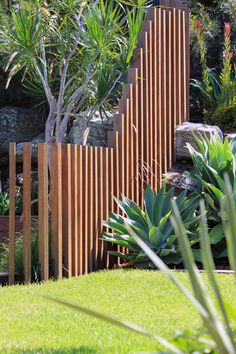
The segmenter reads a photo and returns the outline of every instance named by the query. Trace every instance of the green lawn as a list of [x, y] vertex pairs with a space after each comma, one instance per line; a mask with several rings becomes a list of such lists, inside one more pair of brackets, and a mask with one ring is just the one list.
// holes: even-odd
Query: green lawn
[[[76, 313], [71, 310], [45, 300], [42, 296], [49, 296], [59, 298], [77, 304], [84, 305], [104, 313], [113, 315], [120, 319], [129, 320], [143, 327], [164, 337], [172, 335], [176, 330], [198, 328], [201, 324], [199, 317], [193, 308], [166, 277], [159, 272], [153, 271], [118, 270], [96, 273], [74, 279], [51, 282], [41, 285], [5, 287], [0, 290], [0, 353], [129, 353], [159, 350], [157, 345], [149, 339], [126, 331], [82, 314]], [[224, 294], [231, 303], [235, 301], [235, 294], [233, 290], [233, 277], [229, 275], [217, 275]], [[183, 273], [177, 273], [177, 277], [187, 284], [187, 276]]]

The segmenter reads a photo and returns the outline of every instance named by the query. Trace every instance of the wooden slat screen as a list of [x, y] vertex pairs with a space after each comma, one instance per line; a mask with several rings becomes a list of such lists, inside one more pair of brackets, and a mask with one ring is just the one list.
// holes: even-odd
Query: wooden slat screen
[[[110, 211], [118, 212], [118, 208], [113, 198], [125, 195], [143, 207], [143, 192], [148, 182], [152, 188], [159, 189], [162, 182], [162, 176], [172, 164], [175, 159], [175, 129], [178, 124], [187, 120], [189, 115], [189, 54], [188, 13], [185, 3], [176, 0], [161, 0], [158, 8], [153, 7], [148, 10], [138, 40], [138, 46], [133, 53], [133, 65], [128, 71], [128, 83], [123, 86], [122, 96], [119, 102], [119, 112], [114, 118], [114, 131], [108, 133], [108, 147], [97, 147], [63, 144], [38, 144], [38, 224], [40, 280], [46, 280], [51, 276], [59, 280], [62, 276], [71, 277], [113, 266], [115, 260], [107, 255], [109, 245], [101, 240], [102, 231], [111, 231], [103, 229], [103, 220], [107, 219]], [[24, 282], [31, 282], [31, 160], [32, 147], [30, 143], [25, 143], [23, 151], [23, 224]], [[9, 284], [14, 282], [15, 195], [16, 171], [15, 142], [10, 147], [9, 161], [10, 171], [10, 214], [9, 241], [10, 249], [9, 272]], [[50, 231], [50, 250], [49, 247], [49, 229]], [[48, 155], [50, 168], [48, 170]]]

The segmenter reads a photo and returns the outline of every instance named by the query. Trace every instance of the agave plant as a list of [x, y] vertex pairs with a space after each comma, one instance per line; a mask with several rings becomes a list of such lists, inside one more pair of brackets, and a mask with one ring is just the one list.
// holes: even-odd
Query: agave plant
[[[130, 253], [118, 251], [110, 251], [110, 254], [123, 258], [131, 266], [146, 268], [154, 266], [147, 256], [138, 245], [131, 234], [127, 230], [127, 226], [131, 227], [141, 239], [145, 241], [152, 250], [157, 254], [168, 264], [179, 264], [182, 260], [182, 258], [170, 219], [172, 212], [172, 208], [170, 202], [174, 195], [174, 190], [172, 187], [167, 193], [166, 188], [166, 183], [159, 192], [153, 191], [148, 185], [144, 197], [144, 211], [135, 203], [129, 199], [123, 196], [122, 201], [115, 199], [122, 212], [126, 214], [126, 217], [110, 212], [109, 219], [103, 223], [108, 229], [113, 229], [114, 233], [109, 232], [105, 232], [103, 236], [105, 241], [110, 242], [126, 249]], [[193, 226], [196, 224], [197, 219], [195, 213], [199, 200], [198, 195], [191, 198], [186, 198], [186, 191], [183, 191], [176, 199], [176, 201], [185, 225], [189, 230], [194, 230]], [[192, 244], [198, 242], [198, 240], [193, 232], [189, 231], [189, 237]]]
[[[208, 278], [208, 286], [207, 288], [195, 264], [189, 237], [176, 202], [173, 199], [172, 204], [173, 212], [171, 217], [171, 221], [177, 237], [185, 266], [189, 276], [192, 291], [185, 287], [162, 260], [134, 230], [130, 225], [126, 226], [127, 233], [129, 233], [149, 258], [151, 262], [173, 282], [179, 290], [196, 309], [202, 318], [203, 326], [202, 332], [196, 336], [193, 334], [187, 338], [183, 336], [181, 341], [168, 341], [158, 335], [150, 333], [141, 327], [126, 321], [120, 321], [109, 316], [87, 308], [69, 303], [59, 299], [47, 298], [50, 300], [74, 310], [124, 328], [150, 338], [168, 349], [168, 352], [180, 354], [198, 352], [196, 353], [236, 354], [236, 338], [232, 323], [236, 319], [235, 312], [235, 308], [228, 305], [223, 297], [217, 282], [214, 263], [210, 245], [210, 237], [208, 233], [208, 229], [205, 206], [203, 201], [200, 202], [200, 230], [199, 235], [201, 243], [201, 250], [204, 268]], [[226, 237], [230, 264], [235, 276], [235, 287], [236, 285], [236, 207], [234, 202], [232, 189], [228, 178], [225, 179], [225, 193], [221, 201], [221, 210], [222, 220]]]

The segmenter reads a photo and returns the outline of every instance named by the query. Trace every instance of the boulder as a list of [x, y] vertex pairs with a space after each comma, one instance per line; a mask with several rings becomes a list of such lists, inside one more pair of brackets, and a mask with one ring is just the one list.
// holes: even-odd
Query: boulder
[[227, 133], [229, 134], [225, 134], [225, 140], [227, 138], [230, 143], [233, 139], [236, 139], [236, 133]]
[[191, 144], [191, 145], [194, 149], [198, 150], [198, 148], [194, 135], [204, 137], [204, 135], [208, 136], [209, 137], [212, 135], [217, 134], [220, 139], [223, 140], [223, 134], [219, 127], [198, 123], [185, 122], [177, 127], [176, 132], [176, 158], [179, 160], [190, 159], [191, 157], [188, 150], [186, 146], [187, 143]]
[[4, 159], [8, 155], [9, 145], [10, 142], [14, 142], [18, 143], [30, 141], [34, 137], [40, 134], [44, 129], [44, 120], [37, 114], [35, 110], [27, 108], [21, 108], [8, 106], [0, 109], [0, 160]]
[[[38, 148], [37, 150], [38, 144], [45, 141], [45, 134], [43, 133], [39, 135], [35, 137], [31, 140], [32, 146], [32, 162], [35, 163], [37, 162], [37, 154]], [[23, 149], [24, 143], [20, 143], [16, 145], [16, 159], [18, 163], [22, 163], [23, 161]]]
[[88, 122], [84, 119], [82, 115], [78, 119], [74, 120], [73, 125], [70, 131], [69, 136], [69, 142], [73, 144], [77, 144], [84, 145], [84, 139], [86, 136], [86, 145], [95, 146], [107, 146], [107, 142], [108, 132], [109, 131], [113, 130], [113, 113], [109, 113], [107, 117], [101, 118], [99, 112], [96, 112], [92, 118]]

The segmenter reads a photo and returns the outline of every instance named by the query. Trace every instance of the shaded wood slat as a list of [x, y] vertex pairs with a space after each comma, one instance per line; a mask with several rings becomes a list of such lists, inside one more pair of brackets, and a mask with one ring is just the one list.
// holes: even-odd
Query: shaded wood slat
[[62, 144], [62, 177], [63, 181], [62, 186], [62, 191], [63, 213], [63, 261], [64, 273], [66, 277], [71, 277], [72, 273], [72, 214], [72, 201], [71, 168], [71, 144]]
[[72, 247], [72, 273], [73, 277], [78, 275], [78, 150], [76, 145], [72, 145], [71, 171], [71, 175], [72, 181], [71, 179], [72, 187], [72, 205], [71, 209], [72, 213]]
[[16, 143], [10, 143], [9, 150], [9, 283], [10, 285], [14, 284], [15, 262], [15, 204], [16, 182]]
[[48, 145], [45, 143], [39, 143], [38, 146], [38, 231], [39, 253], [39, 260], [41, 275], [41, 280], [45, 281], [49, 279], [49, 234], [48, 219], [49, 215], [48, 206]]
[[24, 275], [24, 279], [25, 283], [31, 283], [31, 183], [31, 163], [32, 147], [31, 143], [25, 143], [23, 147], [23, 257]]
[[50, 183], [51, 192], [50, 194], [51, 216], [51, 251], [53, 266], [53, 274], [56, 279], [62, 279], [62, 211], [63, 213], [62, 206], [62, 149], [61, 144], [51, 144], [51, 167], [50, 172], [51, 176]]

